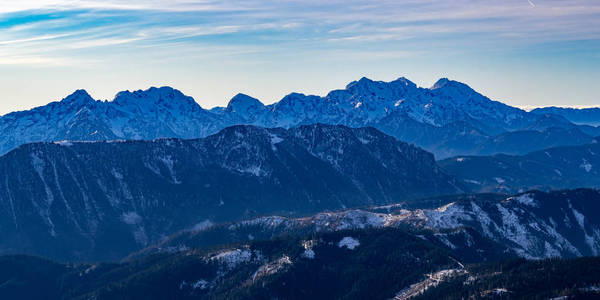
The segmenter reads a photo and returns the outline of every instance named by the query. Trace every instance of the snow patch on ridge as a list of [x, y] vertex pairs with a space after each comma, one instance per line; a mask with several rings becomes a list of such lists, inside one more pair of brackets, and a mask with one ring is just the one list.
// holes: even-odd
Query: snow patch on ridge
[[67, 140], [62, 140], [64, 141], [58, 141], [54, 142], [54, 144], [67, 147], [72, 146], [73, 146], [73, 143], [72, 142]]
[[343, 238], [338, 242], [338, 247], [341, 248], [345, 247], [350, 250], [353, 250], [360, 245], [360, 242], [356, 239], [348, 236]]
[[517, 202], [528, 206], [537, 207], [538, 205], [534, 198], [534, 195], [530, 193], [526, 194], [524, 194], [514, 197], [508, 198], [508, 200], [512, 200], [517, 201]]
[[302, 245], [305, 250], [301, 255], [303, 257], [309, 259], [314, 259], [315, 257], [315, 253], [313, 249], [312, 249], [317, 242], [316, 240], [308, 240], [302, 242]]
[[247, 249], [233, 249], [231, 250], [227, 250], [219, 253], [211, 258], [211, 260], [220, 262], [225, 264], [229, 270], [230, 270], [241, 264], [251, 262], [252, 252]]
[[589, 173], [591, 171], [593, 166], [584, 158], [582, 158], [582, 162], [579, 167], [583, 169], [587, 172]]
[[212, 228], [214, 225], [215, 224], [208, 219], [196, 224], [192, 227], [191, 231], [203, 231]]
[[279, 272], [288, 266], [293, 264], [291, 260], [286, 254], [279, 259], [272, 262], [267, 263], [259, 267], [252, 276], [252, 281], [255, 282], [256, 280], [266, 276], [272, 275]]

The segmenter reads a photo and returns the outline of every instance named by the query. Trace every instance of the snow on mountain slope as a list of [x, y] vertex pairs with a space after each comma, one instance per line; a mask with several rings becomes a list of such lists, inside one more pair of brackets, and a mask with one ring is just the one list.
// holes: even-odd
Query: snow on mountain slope
[[439, 229], [466, 226], [474, 228], [485, 236], [501, 243], [512, 249], [521, 256], [527, 258], [565, 257], [598, 255], [600, 248], [600, 221], [592, 214], [583, 215], [583, 209], [590, 212], [599, 206], [597, 202], [599, 195], [597, 191], [591, 191], [580, 190], [571, 192], [558, 192], [554, 194], [530, 193], [508, 198], [500, 203], [480, 202], [474, 201], [450, 204], [436, 210], [424, 211], [427, 227]]
[[[29, 111], [25, 111], [8, 114], [0, 118], [0, 140], [2, 141], [0, 145], [0, 153], [3, 153], [22, 144], [35, 141], [65, 140], [60, 137], [84, 137], [90, 140], [115, 138], [115, 135], [109, 130], [107, 131], [101, 130], [106, 128], [108, 124], [97, 124], [103, 120], [98, 120], [95, 115], [90, 113], [97, 106], [103, 104], [94, 100], [84, 90], [79, 90], [59, 102], [54, 102], [42, 107], [35, 108]], [[78, 125], [79, 122], [87, 124], [85, 125], [90, 131], [81, 131], [83, 125]]]
[[600, 206], [600, 194], [597, 190], [585, 189], [566, 191], [559, 191], [547, 193], [537, 192], [530, 192], [507, 198], [502, 202], [484, 201], [463, 201], [450, 204], [435, 210], [426, 210], [416, 213], [416, 219], [424, 217], [426, 227], [438, 229], [451, 229], [465, 226], [473, 228], [488, 238], [500, 243], [513, 250], [522, 257], [529, 258], [590, 256], [598, 255], [600, 248], [600, 220], [594, 213]]
[[4, 153], [22, 144], [41, 141], [78, 140], [86, 141], [97, 140], [128, 139], [151, 139], [162, 137], [192, 138], [205, 136], [214, 133], [223, 127], [218, 118], [211, 113], [201, 108], [192, 98], [184, 95], [178, 91], [168, 87], [161, 88], [151, 88], [145, 91], [126, 92], [119, 92], [112, 102], [93, 100], [84, 90], [79, 90], [59, 102], [55, 102], [27, 111], [11, 113], [0, 118], [0, 153]]
[[291, 93], [278, 102], [265, 106], [259, 100], [243, 94], [235, 95], [225, 108], [219, 107], [208, 110], [201, 108], [193, 99], [170, 87], [153, 88], [131, 92], [127, 91], [118, 93], [112, 101], [94, 101], [85, 91], [79, 90], [61, 101], [27, 111], [17, 112], [0, 117], [0, 155], [24, 143], [45, 141], [78, 140], [150, 139], [165, 137], [182, 138], [199, 138], [215, 133], [228, 126], [239, 124], [248, 124], [266, 127], [291, 127], [304, 124], [340, 124], [352, 127], [372, 126], [386, 133], [444, 155], [451, 155], [463, 149], [473, 149], [475, 145], [490, 136], [510, 130], [524, 128], [536, 122], [540, 116], [489, 99], [464, 84], [446, 79], [441, 79], [431, 88], [420, 88], [404, 77], [390, 82], [375, 81], [363, 78], [347, 85], [345, 89], [332, 91], [323, 97]]
[[152, 139], [162, 137], [191, 138], [202, 137], [214, 132], [221, 128], [218, 119], [209, 112], [203, 109], [190, 97], [186, 96], [179, 91], [168, 87], [152, 88], [145, 91], [139, 91], [131, 92], [127, 91], [118, 93], [113, 102], [103, 102], [107, 110], [102, 115], [106, 117], [106, 121], [114, 133], [121, 138], [130, 139]]
[[441, 78], [431, 89], [432, 99], [430, 110], [435, 110], [436, 115], [435, 119], [443, 120], [447, 123], [459, 121], [467, 121], [469, 118], [481, 123], [485, 123], [489, 129], [502, 131], [519, 129], [536, 119], [522, 110], [502, 103], [497, 101], [493, 101], [486, 97], [475, 91], [466, 84], [444, 78]]
[[466, 85], [443, 78], [430, 89], [420, 88], [406, 78], [400, 78], [391, 82], [373, 81], [367, 78], [363, 78], [347, 85], [346, 89], [332, 91], [324, 97], [308, 96], [292, 93], [271, 107], [277, 118], [270, 121], [275, 123], [286, 122], [281, 126], [288, 126], [305, 123], [307, 121], [334, 124], [344, 124], [350, 126], [363, 126], [367, 125], [376, 127], [384, 118], [395, 114], [404, 115], [418, 122], [438, 127], [461, 121], [473, 122], [479, 125], [486, 123], [492, 133], [518, 128], [535, 120], [538, 116], [533, 116], [522, 110], [493, 101], [476, 92]]
[[546, 193], [540, 192], [531, 192], [508, 197], [501, 201], [489, 200], [475, 196], [453, 202], [436, 209], [420, 209], [410, 210], [402, 209], [398, 206], [388, 207], [389, 212], [381, 212], [385, 207], [379, 207], [322, 213], [310, 217], [296, 218], [275, 216], [263, 217], [223, 226], [215, 226], [196, 231], [187, 231], [174, 236], [158, 245], [145, 250], [146, 253], [171, 249], [206, 246], [216, 243], [238, 242], [251, 239], [267, 239], [292, 233], [307, 234], [314, 232], [352, 230], [389, 227], [400, 228], [407, 226], [427, 230], [429, 237], [453, 250], [462, 249], [461, 251], [484, 249], [485, 239], [524, 258], [569, 257], [598, 255], [600, 248], [600, 220], [594, 213], [600, 206], [600, 191], [588, 189]]

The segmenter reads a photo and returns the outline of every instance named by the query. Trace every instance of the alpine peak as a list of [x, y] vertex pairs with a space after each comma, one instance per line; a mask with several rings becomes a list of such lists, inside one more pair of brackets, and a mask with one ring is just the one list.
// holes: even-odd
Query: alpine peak
[[264, 107], [264, 104], [257, 99], [242, 93], [239, 93], [233, 97], [229, 102], [227, 106], [226, 110], [232, 112], [245, 112], [250, 108], [254, 109]]
[[146, 103], [163, 104], [172, 106], [173, 105], [182, 105], [188, 107], [193, 110], [196, 110], [199, 106], [192, 97], [187, 96], [180, 91], [171, 87], [164, 86], [162, 87], [151, 87], [146, 90], [139, 90], [132, 92], [128, 90], [120, 92], [114, 97], [114, 103], [122, 106], [133, 105], [145, 105]]
[[447, 84], [452, 81], [450, 80], [449, 79], [444, 77], [445, 78], [441, 78], [429, 89], [433, 89], [432, 90], [441, 88], [447, 85]]
[[458, 90], [466, 92], [475, 92], [470, 86], [464, 83], [446, 78], [440, 78], [430, 89], [430, 90], [434, 90], [444, 88], [450, 88], [454, 90]]
[[86, 90], [82, 89], [78, 89], [71, 94], [60, 101], [62, 103], [70, 104], [81, 105], [92, 102], [94, 102], [94, 99], [88, 94]]
[[374, 81], [366, 77], [363, 77], [357, 81], [353, 81], [349, 83], [346, 87], [346, 89], [350, 89], [354, 87], [364, 87], [372, 85], [374, 82]]

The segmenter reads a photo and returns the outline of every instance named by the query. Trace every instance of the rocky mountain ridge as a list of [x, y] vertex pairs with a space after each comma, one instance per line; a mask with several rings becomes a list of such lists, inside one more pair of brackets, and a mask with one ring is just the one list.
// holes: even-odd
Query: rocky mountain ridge
[[339, 125], [314, 124], [289, 129], [275, 128], [270, 129], [246, 125], [228, 127], [214, 135], [195, 140], [163, 139], [147, 141], [50, 142], [23, 145], [0, 158], [0, 253], [29, 253], [64, 259], [116, 259], [182, 229], [191, 228], [207, 219], [214, 221], [237, 220], [269, 213], [297, 214], [368, 205], [391, 203], [398, 200], [464, 192], [451, 176], [446, 175], [437, 165], [432, 155], [418, 148], [399, 141], [372, 128], [350, 128]]
[[[365, 78], [349, 83], [345, 89], [331, 91], [324, 97], [292, 93], [273, 104], [265, 105], [258, 100], [247, 95], [239, 94], [232, 98], [226, 107], [219, 107], [208, 110], [201, 107], [193, 99], [170, 87], [153, 88], [131, 92], [127, 91], [118, 93], [112, 101], [100, 101], [92, 99], [85, 91], [79, 90], [59, 102], [55, 102], [27, 111], [11, 113], [0, 117], [0, 155], [22, 144], [45, 141], [75, 140], [86, 141], [94, 140], [176, 138], [199, 138], [207, 136], [231, 125], [246, 124], [268, 127], [280, 127], [287, 128], [315, 123], [340, 124], [352, 127], [374, 127], [388, 134], [407, 142], [416, 144], [435, 154], [439, 158], [455, 155], [478, 154], [477, 149], [484, 147], [489, 153], [511, 153], [511, 149], [521, 154], [546, 147], [549, 143], [531, 144], [523, 149], [505, 148], [501, 141], [494, 140], [495, 136], [518, 130], [533, 130], [532, 134], [545, 135], [547, 140], [559, 141], [560, 145], [574, 145], [600, 134], [600, 130], [596, 127], [575, 125], [565, 120], [541, 121], [548, 119], [548, 115], [532, 113], [491, 100], [462, 83], [442, 78], [430, 88], [422, 88], [403, 77], [390, 82], [376, 81]], [[554, 135], [554, 131], [543, 131], [553, 127], [582, 131], [572, 138], [568, 135]]]
[[479, 195], [472, 195], [449, 203], [435, 209], [405, 209], [403, 204], [390, 205], [321, 213], [309, 217], [295, 218], [280, 216], [270, 216], [222, 225], [218, 224], [206, 223], [204, 227], [180, 233], [137, 254], [137, 256], [163, 252], [175, 252], [188, 249], [253, 240], [267, 240], [291, 234], [308, 235], [318, 232], [332, 232], [348, 230], [362, 230], [382, 228], [410, 228], [427, 231], [430, 240], [462, 253], [473, 252], [469, 255], [476, 258], [478, 252], [486, 258], [486, 244], [497, 243], [496, 250], [529, 259], [560, 257], [565, 258], [587, 256], [597, 256], [600, 252], [600, 220], [594, 213], [600, 206], [600, 191], [585, 189], [552, 192], [548, 193], [534, 191], [507, 197], [500, 201], [488, 199]]

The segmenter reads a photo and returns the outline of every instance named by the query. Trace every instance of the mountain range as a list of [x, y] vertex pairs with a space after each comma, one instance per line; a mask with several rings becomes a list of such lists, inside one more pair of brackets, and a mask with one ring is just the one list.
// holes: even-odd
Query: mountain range
[[232, 126], [206, 138], [193, 140], [163, 139], [145, 141], [49, 142], [23, 145], [0, 158], [0, 253], [26, 253], [71, 260], [104, 259], [117, 259], [177, 231], [191, 228], [208, 220], [212, 222], [234, 220], [270, 213], [311, 213], [330, 209], [392, 203], [397, 200], [465, 192], [454, 178], [444, 173], [437, 165], [431, 154], [370, 128], [351, 128], [339, 125], [314, 124], [287, 129], [278, 128], [268, 129], [248, 125]]
[[[195, 100], [170, 87], [118, 93], [112, 101], [97, 101], [81, 89], [60, 101], [0, 117], [0, 296], [13, 299], [167, 299], [246, 299], [265, 298], [304, 299], [373, 298], [400, 299], [438, 298], [445, 293], [456, 298], [515, 298], [540, 294], [546, 297], [597, 295], [599, 259], [572, 259], [600, 255], [600, 129], [596, 109], [576, 110], [551, 107], [529, 112], [491, 100], [462, 83], [442, 78], [430, 88], [419, 87], [404, 77], [386, 83], [363, 78], [322, 97], [292, 93], [270, 106], [242, 93], [232, 98], [226, 107], [203, 109]], [[560, 278], [570, 266], [577, 268], [566, 281]]]
[[[600, 135], [600, 128], [587, 125], [576, 125], [560, 115], [526, 111], [491, 100], [462, 83], [442, 78], [430, 88], [422, 88], [405, 78], [384, 82], [363, 78], [347, 85], [345, 89], [331, 91], [324, 97], [292, 93], [274, 104], [266, 105], [247, 95], [239, 94], [232, 98], [226, 107], [218, 107], [208, 110], [201, 107], [191, 98], [177, 90], [167, 87], [118, 93], [112, 101], [93, 100], [85, 91], [79, 90], [60, 101], [26, 111], [10, 113], [0, 118], [0, 155], [25, 143], [48, 141], [75, 140], [83, 141], [124, 139], [149, 140], [157, 138], [201, 138], [233, 125], [246, 124], [268, 127], [288, 128], [315, 123], [339, 124], [351, 127], [374, 127], [405, 142], [413, 143], [435, 154], [437, 159], [458, 155], [489, 154], [522, 154], [554, 146], [580, 145], [588, 143], [596, 136]], [[526, 142], [533, 139], [535, 143]]]
[[[272, 214], [287, 216], [394, 203], [427, 197], [468, 193], [493, 192], [512, 194], [534, 189], [546, 190], [600, 186], [597, 173], [599, 147], [593, 135], [598, 128], [587, 125], [577, 125], [556, 114], [531, 113], [490, 100], [462, 83], [441, 78], [432, 88], [421, 88], [404, 78], [389, 82], [379, 82], [364, 78], [322, 97], [292, 93], [276, 103], [264, 106], [259, 100], [240, 94], [234, 97], [227, 106], [204, 110], [190, 97], [168, 87], [118, 93], [114, 101], [95, 101], [82, 89], [60, 101], [28, 111], [12, 113], [0, 118], [2, 150], [9, 151], [0, 157], [0, 230], [4, 237], [0, 243], [0, 253], [26, 253], [71, 260], [118, 259], [157, 242], [176, 232], [216, 222], [234, 221]], [[454, 153], [477, 153], [489, 156], [461, 155], [436, 162], [433, 155], [398, 139], [405, 139], [427, 149], [434, 148], [441, 157]]]

